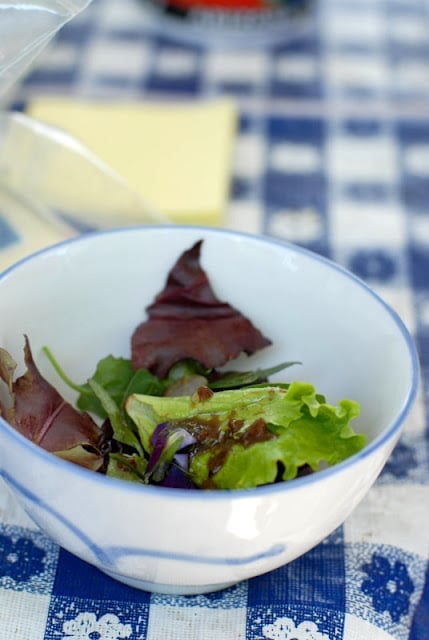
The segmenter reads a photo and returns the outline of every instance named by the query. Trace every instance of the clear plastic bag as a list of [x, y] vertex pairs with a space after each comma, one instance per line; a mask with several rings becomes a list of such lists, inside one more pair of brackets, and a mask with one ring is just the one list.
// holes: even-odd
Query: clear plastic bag
[[[0, 256], [0, 270], [7, 264], [40, 247], [76, 233], [79, 226], [104, 227], [166, 222], [166, 218], [153, 209], [118, 175], [82, 144], [67, 133], [19, 113], [0, 110], [0, 223], [11, 225], [11, 229], [17, 229], [17, 238], [9, 244], [5, 255], [4, 245]], [[0, 96], [15, 83], [62, 26], [87, 7], [93, 0], [34, 0], [6, 1], [0, 0]], [[5, 244], [0, 236], [0, 248]]]
[[64, 131], [17, 112], [0, 112], [0, 187], [21, 195], [21, 200], [26, 200], [37, 215], [58, 228], [67, 226], [66, 220], [72, 220], [84, 227], [108, 227], [165, 222], [166, 218], [155, 210], [119, 175], [78, 140]]
[[19, 77], [62, 26], [90, 4], [92, 0], [30, 0], [10, 1], [0, 0], [0, 94], [4, 93]]

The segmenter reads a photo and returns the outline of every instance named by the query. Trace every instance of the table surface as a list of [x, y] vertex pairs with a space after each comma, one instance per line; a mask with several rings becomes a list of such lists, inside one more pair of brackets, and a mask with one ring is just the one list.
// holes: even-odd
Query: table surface
[[[204, 47], [148, 29], [142, 7], [134, 0], [94, 0], [87, 10], [63, 28], [53, 44], [13, 94], [12, 108], [22, 108], [31, 97], [49, 94], [114, 100], [185, 99], [227, 95], [237, 101], [239, 117], [226, 226], [290, 241], [335, 260], [362, 278], [396, 309], [415, 338], [420, 357], [422, 380], [419, 396], [399, 442], [374, 487], [348, 520], [320, 545], [286, 567], [214, 594], [188, 597], [153, 595], [122, 586], [53, 544], [23, 514], [3, 487], [0, 492], [0, 638], [7, 640], [183, 640], [343, 640], [427, 640], [429, 636], [429, 433], [426, 418], [429, 382], [429, 0], [323, 0], [315, 30], [293, 41], [247, 51]], [[0, 253], [26, 233], [0, 215]]]

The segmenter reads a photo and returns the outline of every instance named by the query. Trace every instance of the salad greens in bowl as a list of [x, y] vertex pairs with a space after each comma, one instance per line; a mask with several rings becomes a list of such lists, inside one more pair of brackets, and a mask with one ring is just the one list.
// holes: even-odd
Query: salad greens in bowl
[[418, 364], [412, 339], [398, 315], [363, 283], [335, 264], [305, 250], [263, 237], [210, 228], [154, 226], [88, 234], [32, 255], [0, 275], [0, 475], [35, 522], [60, 545], [123, 583], [152, 591], [192, 594], [214, 590], [283, 565], [314, 546], [344, 521], [376, 479], [398, 438], [417, 391]]

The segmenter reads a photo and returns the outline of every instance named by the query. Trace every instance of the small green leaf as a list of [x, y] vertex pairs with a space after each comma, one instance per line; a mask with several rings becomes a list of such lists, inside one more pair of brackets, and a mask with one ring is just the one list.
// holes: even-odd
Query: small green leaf
[[287, 368], [297, 364], [301, 364], [300, 362], [292, 361], [290, 362], [284, 362], [278, 365], [269, 368], [243, 372], [233, 371], [228, 371], [219, 375], [213, 380], [209, 379], [208, 386], [213, 390], [223, 390], [237, 388], [257, 384], [266, 380], [271, 376]]
[[[100, 385], [116, 403], [121, 408], [124, 395], [129, 384], [134, 375], [134, 371], [130, 360], [109, 355], [98, 362], [96, 370], [91, 379]], [[89, 384], [82, 385], [82, 391], [77, 401], [77, 407], [83, 411], [92, 412], [104, 419], [108, 416], [99, 399]]]
[[188, 358], [179, 361], [172, 366], [168, 374], [168, 380], [170, 384], [175, 381], [187, 376], [196, 375], [207, 377], [211, 371], [204, 368], [200, 363], [195, 360]]
[[154, 396], [158, 396], [162, 395], [167, 385], [167, 382], [160, 379], [154, 375], [147, 369], [138, 369], [133, 375], [129, 381], [122, 398], [122, 403], [131, 395], [134, 393], [145, 394]]
[[106, 415], [109, 419], [112, 426], [114, 438], [119, 442], [133, 447], [136, 451], [142, 455], [143, 451], [139, 439], [130, 428], [121, 410], [118, 406], [115, 401], [104, 388], [94, 379], [90, 379], [87, 383], [100, 403]]
[[145, 473], [147, 465], [147, 461], [144, 457], [136, 455], [129, 456], [119, 453], [111, 453], [109, 456], [109, 461], [106, 472], [108, 476], [133, 482], [145, 483]]

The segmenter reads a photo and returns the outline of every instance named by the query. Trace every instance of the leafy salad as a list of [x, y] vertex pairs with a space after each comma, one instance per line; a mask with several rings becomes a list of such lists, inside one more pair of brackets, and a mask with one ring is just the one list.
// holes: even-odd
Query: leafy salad
[[108, 355], [97, 364], [93, 375], [81, 385], [71, 380], [47, 346], [44, 351], [61, 379], [78, 394], [76, 407], [67, 402], [40, 373], [33, 359], [29, 338], [25, 337], [24, 355], [27, 371], [15, 380], [16, 361], [5, 349], [0, 348], [0, 376], [7, 391], [7, 398], [0, 401], [0, 412], [8, 423], [36, 444], [62, 458], [97, 472], [138, 483], [192, 489], [244, 489], [292, 479], [338, 463], [365, 447], [365, 435], [355, 433], [350, 423], [359, 413], [359, 405], [353, 400], [341, 400], [337, 406], [330, 405], [309, 382], [295, 381], [288, 383], [269, 382], [270, 376], [298, 363], [285, 362], [270, 368], [245, 372], [222, 368], [243, 353], [250, 355], [272, 343], [245, 316], [229, 304], [218, 299], [200, 262], [201, 240], [181, 255], [169, 273], [164, 288], [146, 310], [148, 317], [132, 332], [130, 359]]

